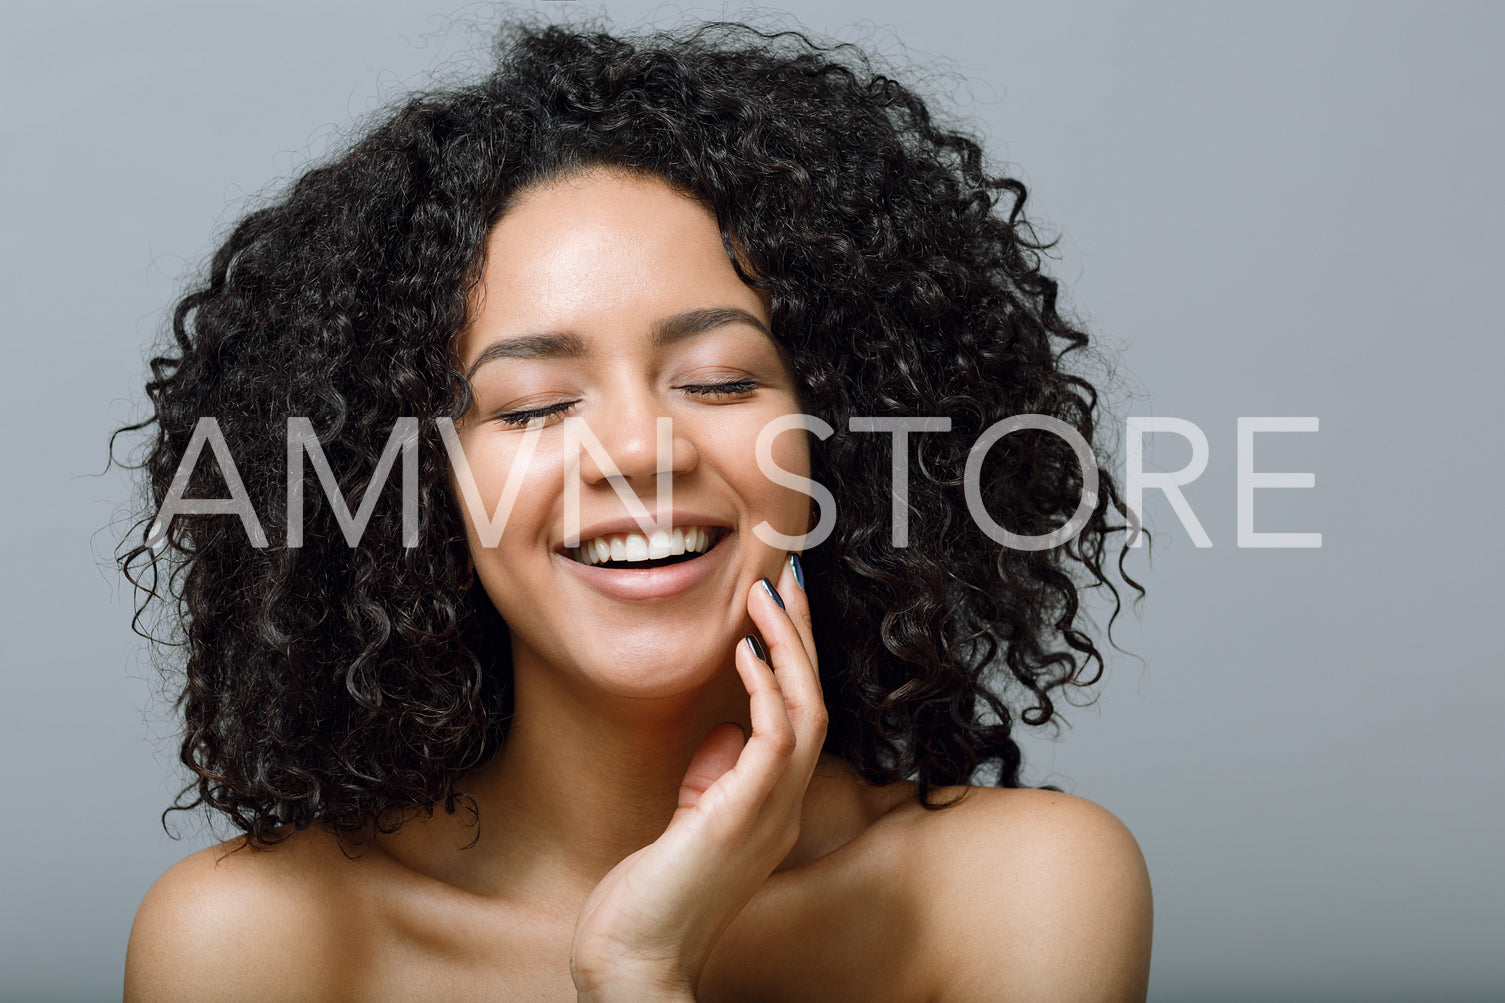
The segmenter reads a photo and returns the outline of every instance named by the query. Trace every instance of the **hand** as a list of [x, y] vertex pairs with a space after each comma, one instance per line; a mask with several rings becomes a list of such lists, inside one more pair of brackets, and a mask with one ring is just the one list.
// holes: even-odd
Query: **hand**
[[572, 974], [581, 1000], [638, 999], [693, 999], [701, 973], [718, 938], [796, 843], [803, 799], [824, 741], [827, 715], [821, 692], [808, 604], [787, 560], [775, 586], [788, 609], [781, 609], [760, 583], [750, 591], [747, 610], [765, 641], [769, 662], [760, 659], [749, 641], [738, 642], [733, 661], [750, 697], [751, 734], [744, 745], [741, 728], [728, 722], [713, 729], [693, 755], [680, 789], [678, 808], [665, 832], [652, 844], [628, 856], [599, 883], [588, 898], [577, 921], [571, 957]]

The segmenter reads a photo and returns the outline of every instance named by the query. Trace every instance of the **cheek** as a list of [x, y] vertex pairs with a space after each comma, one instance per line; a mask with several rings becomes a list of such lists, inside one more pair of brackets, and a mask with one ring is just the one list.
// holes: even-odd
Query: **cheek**
[[478, 435], [461, 439], [472, 490], [466, 483], [466, 471], [451, 465], [450, 482], [465, 525], [472, 553], [477, 562], [497, 560], [499, 555], [511, 549], [534, 545], [546, 535], [554, 498], [558, 498], [563, 466], [560, 460], [539, 443], [525, 465], [522, 461], [521, 437]]
[[807, 432], [791, 430], [782, 434], [774, 441], [772, 453], [775, 463], [783, 470], [802, 477], [808, 477], [810, 473], [810, 461]]
[[[811, 525], [811, 497], [806, 491], [769, 480], [752, 461], [749, 465], [760, 486], [761, 495], [769, 512], [769, 520], [775, 529], [788, 535], [798, 535], [807, 531]], [[785, 474], [780, 478], [787, 481], [793, 477], [808, 478], [810, 474], [810, 462], [807, 438], [809, 434], [799, 431], [786, 431], [773, 442], [772, 461]], [[749, 459], [755, 459], [755, 454], [749, 452]]]

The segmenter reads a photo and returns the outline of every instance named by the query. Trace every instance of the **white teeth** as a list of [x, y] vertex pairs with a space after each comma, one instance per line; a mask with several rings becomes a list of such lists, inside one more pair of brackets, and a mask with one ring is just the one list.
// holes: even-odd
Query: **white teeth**
[[572, 558], [588, 565], [598, 565], [608, 561], [641, 562], [690, 553], [702, 553], [710, 549], [713, 531], [702, 527], [689, 527], [655, 531], [647, 536], [638, 533], [612, 534], [582, 542], [580, 547], [569, 552]]

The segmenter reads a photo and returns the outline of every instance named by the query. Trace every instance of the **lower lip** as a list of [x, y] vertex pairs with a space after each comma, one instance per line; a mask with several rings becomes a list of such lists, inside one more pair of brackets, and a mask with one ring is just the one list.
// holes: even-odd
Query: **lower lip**
[[722, 564], [732, 534], [728, 532], [707, 552], [696, 558], [673, 565], [648, 569], [612, 569], [583, 564], [557, 552], [553, 557], [591, 588], [613, 598], [625, 600], [643, 600], [667, 598], [689, 591], [708, 577]]

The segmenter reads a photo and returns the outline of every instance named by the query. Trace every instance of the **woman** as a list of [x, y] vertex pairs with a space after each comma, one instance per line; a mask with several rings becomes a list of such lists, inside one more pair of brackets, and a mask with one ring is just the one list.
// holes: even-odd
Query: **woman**
[[[222, 810], [245, 836], [185, 859], [153, 885], [134, 922], [125, 975], [127, 999], [383, 998], [800, 1000], [1142, 1000], [1149, 972], [1149, 883], [1134, 839], [1102, 808], [1051, 790], [1021, 789], [1008, 690], [1030, 725], [1053, 719], [1052, 691], [1084, 680], [1098, 649], [1077, 627], [1077, 569], [1098, 585], [1118, 496], [1106, 471], [1082, 471], [1069, 441], [1043, 432], [1014, 432], [968, 474], [968, 451], [989, 426], [1012, 414], [1045, 415], [1092, 441], [1095, 392], [1058, 366], [1060, 353], [1087, 340], [1061, 318], [1021, 213], [1023, 186], [985, 175], [976, 143], [935, 126], [920, 100], [851, 53], [726, 25], [636, 40], [519, 27], [502, 44], [497, 72], [474, 86], [416, 98], [238, 225], [174, 315], [175, 351], [153, 361], [154, 442], [146, 466], [159, 513], [127, 564], [152, 593], [172, 597], [187, 652], [182, 759], [196, 776], [180, 803]], [[990, 515], [1016, 534], [1049, 538], [1087, 500], [1081, 529], [1058, 547], [999, 546], [967, 505], [969, 484]], [[182, 498], [242, 499], [241, 518], [195, 511]], [[300, 488], [306, 458], [338, 494]], [[904, 438], [887, 419], [946, 418]], [[989, 770], [998, 787], [966, 786]]]

